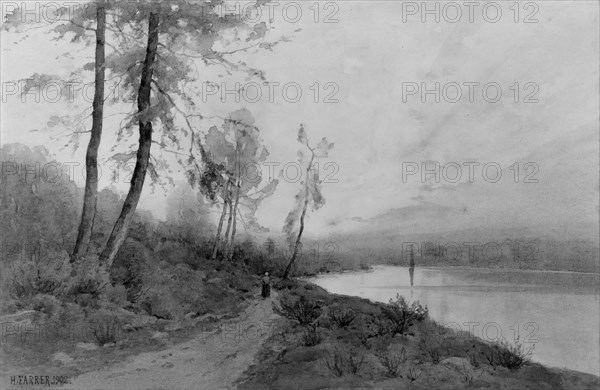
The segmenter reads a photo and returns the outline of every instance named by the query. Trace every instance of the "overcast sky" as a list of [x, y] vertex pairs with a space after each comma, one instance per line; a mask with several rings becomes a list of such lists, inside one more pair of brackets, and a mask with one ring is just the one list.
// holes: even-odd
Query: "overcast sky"
[[[291, 39], [274, 47], [273, 51], [253, 50], [232, 56], [264, 71], [270, 83], [298, 83], [303, 95], [296, 104], [285, 101], [280, 87], [274, 87], [273, 103], [268, 101], [269, 87], [262, 86], [263, 99], [255, 103], [241, 97], [239, 104], [230, 94], [223, 103], [217, 94], [196, 102], [204, 114], [222, 115], [243, 107], [252, 112], [270, 153], [268, 160], [282, 165], [296, 160], [298, 126], [303, 122], [312, 141], [325, 136], [336, 144], [328, 159], [321, 163], [321, 176], [339, 181], [324, 184], [325, 207], [309, 216], [307, 231], [320, 233], [365, 227], [382, 215], [398, 215], [398, 226], [409, 225], [424, 232], [477, 227], [531, 227], [535, 230], [576, 238], [583, 230], [598, 229], [599, 75], [598, 2], [537, 2], [537, 8], [521, 8], [515, 24], [515, 11], [508, 8], [513, 2], [499, 2], [503, 13], [494, 24], [495, 9], [488, 9], [485, 21], [481, 6], [474, 10], [472, 23], [465, 7], [460, 22], [450, 23], [456, 12], [448, 7], [437, 24], [430, 15], [423, 24], [419, 10], [404, 2], [380, 1], [319, 2], [319, 22], [315, 23], [315, 10], [303, 3], [301, 20], [293, 24], [294, 9], [288, 8], [285, 20], [283, 5], [275, 6], [268, 41], [284, 35]], [[31, 29], [26, 35], [2, 32], [2, 79], [4, 83], [39, 73], [67, 74], [93, 58], [93, 49], [65, 42], [51, 42], [48, 36]], [[2, 115], [2, 143], [16, 142], [46, 146], [61, 161], [84, 161], [86, 138], [81, 137], [81, 147], [75, 152], [60, 150], [64, 142], [50, 141], [47, 135], [28, 131], [43, 128], [51, 115], [80, 111], [91, 104], [81, 101], [78, 107], [32, 102], [33, 95], [23, 104], [18, 96], [3, 94]], [[258, 213], [260, 222], [279, 233], [299, 184], [283, 182]], [[227, 76], [219, 67], [198, 67], [198, 80], [222, 83], [233, 90], [235, 81], [248, 82], [244, 75]], [[114, 138], [112, 134], [122, 118], [112, 107], [104, 128], [101, 161], [107, 161]], [[159, 189], [153, 194], [146, 188], [139, 206], [161, 215], [166, 195]], [[435, 160], [447, 168], [437, 184], [431, 174], [424, 183], [419, 173], [402, 177], [408, 168], [434, 167]], [[440, 82], [440, 100], [410, 88], [433, 87]], [[464, 163], [480, 163], [473, 166], [473, 183], [469, 183], [469, 168]], [[462, 167], [462, 176], [454, 182], [456, 164]], [[314, 101], [315, 82], [319, 83], [318, 103]], [[457, 98], [455, 85], [462, 85], [462, 96]], [[481, 86], [491, 84], [484, 99]], [[482, 172], [483, 165], [490, 163], [486, 178]], [[498, 165], [503, 175], [494, 182]], [[469, 101], [469, 84], [473, 89], [473, 102]], [[522, 23], [526, 16], [538, 23]], [[496, 98], [496, 87], [500, 87], [502, 95]], [[339, 102], [325, 103], [326, 96]], [[326, 16], [336, 23], [323, 23]]]

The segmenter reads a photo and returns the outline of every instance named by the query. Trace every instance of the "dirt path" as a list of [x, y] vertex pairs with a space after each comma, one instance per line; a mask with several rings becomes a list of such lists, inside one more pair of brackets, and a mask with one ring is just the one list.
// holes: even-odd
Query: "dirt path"
[[271, 302], [276, 298], [272, 295], [271, 298], [254, 302], [237, 318], [229, 320], [192, 340], [172, 346], [162, 351], [145, 353], [135, 356], [132, 360], [105, 370], [87, 373], [72, 380], [71, 384], [60, 389], [94, 389], [203, 389], [233, 389], [235, 381], [252, 363], [263, 342], [269, 337], [272, 323], [278, 316], [272, 311]]

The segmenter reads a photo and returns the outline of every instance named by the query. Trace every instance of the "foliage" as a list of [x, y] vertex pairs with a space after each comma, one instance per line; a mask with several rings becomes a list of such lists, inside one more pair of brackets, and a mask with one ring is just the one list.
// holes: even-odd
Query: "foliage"
[[345, 353], [337, 350], [335, 351], [331, 360], [327, 358], [322, 358], [325, 365], [330, 373], [338, 377], [342, 376], [346, 373], [358, 374], [365, 362], [365, 356], [352, 349]]
[[355, 311], [349, 308], [337, 309], [330, 308], [329, 313], [329, 318], [334, 322], [341, 328], [347, 328], [355, 319], [357, 315]]
[[345, 369], [345, 363], [344, 358], [341, 352], [335, 350], [333, 357], [331, 361], [327, 358], [323, 358], [325, 365], [331, 374], [335, 376], [340, 377], [344, 375]]
[[38, 294], [59, 296], [63, 294], [68, 287], [69, 278], [71, 270], [67, 254], [55, 254], [39, 259], [33, 259], [27, 260], [21, 263], [16, 263], [9, 267], [6, 273], [9, 275], [8, 286], [8, 290], [13, 299], [23, 300], [33, 297]]
[[102, 346], [109, 343], [116, 343], [118, 339], [119, 327], [118, 321], [115, 319], [110, 317], [106, 317], [103, 322], [96, 322], [91, 326], [92, 332], [95, 338], [98, 345]]
[[299, 300], [294, 300], [289, 294], [282, 294], [280, 299], [281, 309], [276, 310], [283, 316], [289, 319], [296, 320], [301, 325], [306, 325], [311, 324], [319, 318], [322, 313], [322, 309], [319, 303], [310, 301], [306, 296], [302, 295]]
[[409, 368], [407, 374], [406, 372], [406, 377], [412, 382], [416, 381], [421, 375], [422, 375], [423, 371], [418, 369], [413, 365], [412, 364]]
[[521, 343], [518, 336], [513, 345], [504, 339], [498, 342], [499, 343], [495, 346], [496, 352], [496, 364], [512, 370], [517, 370], [530, 361], [535, 347], [535, 343], [527, 349], [522, 342]]
[[382, 336], [390, 332], [392, 325], [390, 320], [386, 317], [382, 315], [378, 316], [373, 315], [369, 315], [366, 319], [366, 326], [369, 337], [375, 337]]
[[379, 361], [384, 367], [387, 371], [387, 375], [391, 377], [397, 377], [399, 374], [400, 365], [404, 363], [407, 359], [406, 354], [406, 349], [403, 347], [399, 354], [387, 354], [381, 353], [376, 355]]
[[310, 147], [307, 134], [303, 125], [301, 125], [298, 134], [297, 139], [310, 153], [308, 155], [304, 149], [298, 150], [298, 161], [303, 168], [303, 186], [298, 192], [295, 197], [294, 207], [288, 214], [285, 220], [283, 230], [290, 244], [293, 244], [298, 224], [306, 201], [311, 206], [313, 210], [317, 210], [325, 204], [325, 200], [321, 192], [321, 186], [322, 182], [319, 178], [319, 174], [318, 170], [314, 169], [314, 160], [317, 158], [327, 158], [335, 143], [328, 142], [326, 138], [322, 138], [316, 146]]
[[301, 339], [304, 345], [309, 347], [317, 345], [322, 341], [322, 337], [318, 331], [317, 330], [316, 326], [313, 326], [303, 332], [301, 336]]
[[404, 334], [405, 331], [416, 322], [420, 322], [426, 319], [428, 315], [427, 305], [423, 306], [418, 301], [412, 302], [410, 305], [405, 299], [405, 298], [397, 294], [395, 301], [391, 299], [389, 303], [382, 308], [382, 313], [391, 321], [392, 325], [391, 332], [393, 336], [397, 334]]

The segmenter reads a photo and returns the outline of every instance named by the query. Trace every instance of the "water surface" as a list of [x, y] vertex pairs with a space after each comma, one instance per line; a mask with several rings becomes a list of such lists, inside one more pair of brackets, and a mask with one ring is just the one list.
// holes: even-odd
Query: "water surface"
[[411, 287], [411, 272], [408, 267], [376, 266], [372, 271], [321, 275], [311, 280], [331, 292], [368, 298], [375, 301], [386, 302], [398, 293], [412, 300], [419, 300], [429, 307], [430, 316], [437, 321], [465, 331], [470, 331], [478, 337], [491, 340], [501, 337], [513, 342], [517, 335], [527, 346], [535, 344], [533, 360], [549, 366], [562, 367], [600, 375], [600, 332], [599, 275], [563, 272], [489, 270], [468, 268], [418, 268], [413, 271]]

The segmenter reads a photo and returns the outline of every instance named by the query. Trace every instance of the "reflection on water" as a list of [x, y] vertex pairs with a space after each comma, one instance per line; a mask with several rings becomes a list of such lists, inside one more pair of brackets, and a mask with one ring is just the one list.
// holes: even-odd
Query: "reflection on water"
[[598, 275], [570, 273], [521, 271], [505, 271], [459, 268], [424, 268], [380, 266], [372, 271], [334, 275], [323, 275], [314, 279], [315, 283], [334, 293], [359, 296], [378, 301], [385, 302], [399, 294], [428, 305], [431, 317], [439, 322], [461, 328], [487, 340], [503, 337], [512, 342], [518, 336], [524, 343], [536, 343], [533, 359], [549, 366], [565, 367], [599, 375], [600, 315], [598, 287]]

